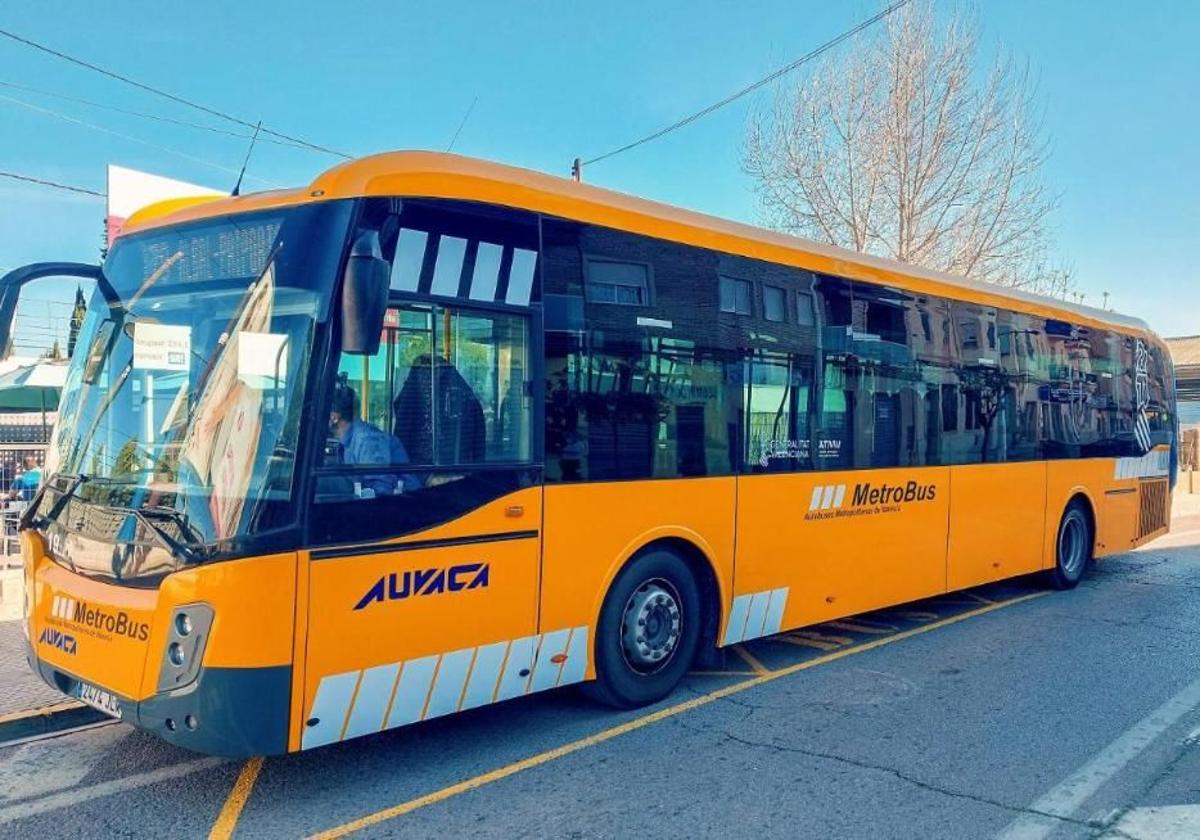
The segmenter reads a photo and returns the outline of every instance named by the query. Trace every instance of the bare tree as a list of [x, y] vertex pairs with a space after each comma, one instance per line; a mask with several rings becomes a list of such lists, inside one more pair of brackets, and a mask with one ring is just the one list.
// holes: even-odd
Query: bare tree
[[1062, 295], [1072, 284], [1071, 271], [1048, 263], [1048, 215], [1056, 203], [1039, 178], [1047, 148], [1033, 104], [1033, 86], [1028, 70], [999, 57], [986, 72], [978, 67], [978, 27], [957, 13], [944, 27], [937, 24], [929, 0], [918, 0], [887, 18], [886, 27], [859, 38], [848, 51], [817, 66], [809, 76], [790, 89], [779, 88], [771, 106], [751, 118], [743, 152], [743, 168], [754, 179], [765, 221], [779, 229], [860, 251], [991, 282]]

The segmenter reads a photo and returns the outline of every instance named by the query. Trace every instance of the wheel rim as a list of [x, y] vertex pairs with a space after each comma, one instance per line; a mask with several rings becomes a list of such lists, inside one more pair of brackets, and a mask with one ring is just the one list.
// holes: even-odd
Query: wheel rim
[[1087, 556], [1086, 547], [1086, 526], [1082, 518], [1078, 513], [1073, 511], [1064, 521], [1060, 532], [1058, 549], [1061, 569], [1066, 576], [1073, 579], [1081, 573]]
[[628, 665], [636, 672], [646, 674], [660, 670], [670, 662], [678, 646], [682, 633], [681, 600], [675, 587], [667, 580], [656, 578], [645, 582], [632, 593], [627, 601], [622, 618], [622, 653]]

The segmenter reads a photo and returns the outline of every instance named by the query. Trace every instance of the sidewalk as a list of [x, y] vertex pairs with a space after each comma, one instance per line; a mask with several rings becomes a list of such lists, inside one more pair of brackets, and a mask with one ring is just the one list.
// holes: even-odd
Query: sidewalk
[[31, 710], [61, 703], [66, 698], [36, 677], [27, 663], [24, 654], [24, 639], [21, 621], [0, 621], [0, 717], [16, 712]]

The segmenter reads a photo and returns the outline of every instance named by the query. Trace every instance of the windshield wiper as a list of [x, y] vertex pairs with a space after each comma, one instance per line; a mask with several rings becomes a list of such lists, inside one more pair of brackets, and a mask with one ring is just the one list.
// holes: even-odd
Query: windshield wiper
[[[84, 473], [70, 475], [62, 474], [56, 474], [44, 482], [28, 505], [19, 522], [19, 529], [38, 528], [55, 521], [62, 512], [66, 505], [84, 483], [93, 479]], [[66, 477], [70, 482], [66, 489], [61, 491], [54, 489], [59, 496], [55, 503], [45, 515], [36, 515], [47, 492], [58, 480]]]
[[[203, 540], [197, 537], [188, 520], [187, 515], [171, 507], [154, 505], [141, 508], [131, 508], [127, 511], [154, 534], [160, 543], [169, 551], [180, 556], [190, 564], [198, 564], [208, 559], [207, 543]], [[153, 519], [166, 518], [174, 522], [188, 542], [181, 542]]]

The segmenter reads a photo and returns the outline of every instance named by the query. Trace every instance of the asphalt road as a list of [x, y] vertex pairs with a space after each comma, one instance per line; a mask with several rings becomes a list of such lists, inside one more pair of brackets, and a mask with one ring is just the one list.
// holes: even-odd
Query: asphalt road
[[726, 673], [694, 674], [672, 698], [655, 708], [623, 714], [595, 706], [570, 689], [298, 755], [247, 764], [198, 757], [116, 723], [0, 749], [0, 837], [101, 837], [306, 836], [326, 832], [367, 837], [743, 837], [1164, 837], [1168, 823], [1184, 838], [1199, 835], [1200, 782], [1200, 516], [1174, 523], [1176, 533], [1141, 551], [1106, 560], [1072, 593], [1050, 593], [1030, 581], [1002, 584], [755, 643], [728, 657]]

